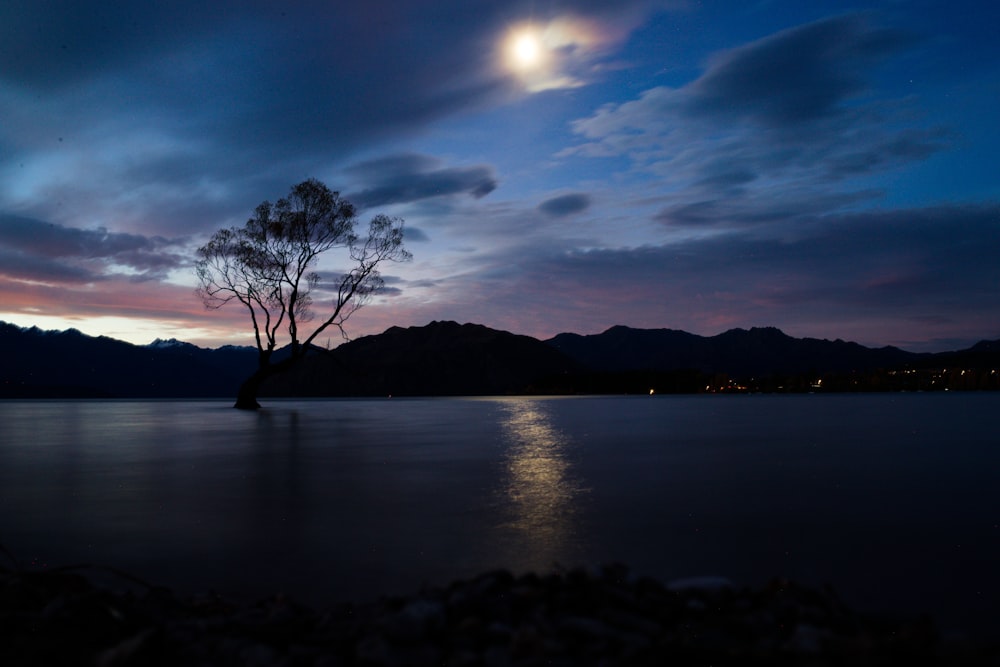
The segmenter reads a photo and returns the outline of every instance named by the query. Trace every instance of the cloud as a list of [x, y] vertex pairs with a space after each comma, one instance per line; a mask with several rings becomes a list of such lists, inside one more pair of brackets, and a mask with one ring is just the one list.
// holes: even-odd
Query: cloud
[[584, 142], [560, 152], [560, 157], [580, 156], [596, 158], [626, 156], [636, 171], [661, 178], [670, 204], [659, 218], [676, 224], [719, 223], [724, 208], [737, 213], [732, 222], [766, 222], [777, 202], [795, 201], [774, 219], [781, 220], [793, 213], [825, 213], [882, 194], [875, 189], [850, 190], [858, 177], [881, 173], [924, 159], [950, 146], [954, 135], [947, 128], [914, 126], [910, 100], [878, 98], [868, 83], [875, 68], [917, 42], [901, 32], [874, 27], [866, 14], [830, 18], [786, 30], [711, 57], [701, 75], [684, 86], [650, 88], [631, 101], [603, 106], [590, 116], [572, 122], [572, 129]]
[[0, 215], [0, 245], [52, 257], [106, 258], [152, 251], [173, 243], [161, 237], [146, 237], [139, 235], [117, 232], [109, 232], [106, 228], [88, 229], [78, 229], [31, 219], [8, 215]]
[[779, 193], [769, 190], [735, 194], [730, 190], [707, 191], [706, 198], [694, 198], [690, 192], [686, 197], [678, 197], [680, 203], [668, 205], [655, 216], [656, 220], [672, 227], [693, 227], [714, 225], [736, 227], [746, 225], [772, 224], [809, 216], [819, 215], [878, 197], [881, 192], [869, 190], [849, 192], [816, 192], [807, 188], [785, 187]]
[[887, 57], [912, 43], [912, 38], [898, 31], [872, 28], [861, 14], [823, 19], [803, 26], [795, 27], [720, 54], [711, 59], [705, 74], [688, 87], [685, 95], [679, 102], [684, 113], [698, 117], [710, 115], [728, 119], [745, 119], [769, 127], [788, 128], [843, 115], [846, 111], [844, 102], [861, 94], [866, 88], [865, 74]]
[[573, 193], [549, 198], [538, 205], [539, 210], [549, 216], [554, 217], [561, 217], [581, 212], [589, 208], [591, 201], [590, 196], [584, 193]]
[[789, 29], [711, 57], [701, 76], [681, 88], [658, 87], [645, 91], [637, 101], [605, 106], [592, 117], [573, 123], [577, 132], [586, 137], [603, 139], [628, 130], [643, 132], [653, 128], [664, 133], [678, 117], [690, 122], [748, 122], [760, 129], [772, 130], [784, 135], [793, 135], [803, 127], [835, 118], [851, 117], [852, 110], [845, 102], [859, 97], [868, 87], [866, 78], [874, 67], [915, 42], [900, 32], [872, 27], [863, 15], [853, 15], [826, 19]]
[[111, 232], [104, 228], [80, 229], [23, 217], [0, 214], [0, 248], [5, 260], [1, 265], [4, 274], [11, 278], [37, 281], [80, 282], [103, 279], [105, 272], [110, 274], [126, 270], [135, 278], [151, 279], [164, 277], [170, 270], [186, 266], [190, 261], [170, 248], [178, 248], [181, 242], [157, 236], [150, 237], [120, 232]]
[[[0, 276], [19, 281], [53, 283], [87, 283], [102, 279], [100, 275], [83, 267], [68, 264], [45, 257], [40, 257], [12, 251], [6, 248], [0, 247]], [[0, 279], [0, 283], [7, 282]]]
[[478, 199], [492, 192], [499, 185], [492, 168], [486, 165], [446, 168], [440, 166], [440, 161], [429, 156], [413, 154], [398, 154], [356, 164], [345, 170], [349, 175], [369, 186], [365, 189], [349, 194], [348, 198], [359, 207], [368, 208], [393, 204], [413, 202], [432, 198], [466, 194]]
[[430, 237], [420, 228], [412, 226], [404, 226], [404, 239], [406, 242], [425, 243], [430, 241]]

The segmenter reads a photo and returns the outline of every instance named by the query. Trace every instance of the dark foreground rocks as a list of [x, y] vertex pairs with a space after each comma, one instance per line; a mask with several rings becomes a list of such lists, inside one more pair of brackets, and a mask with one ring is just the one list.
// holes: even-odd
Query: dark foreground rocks
[[999, 647], [942, 639], [929, 619], [876, 617], [849, 611], [831, 591], [806, 588], [779, 580], [762, 589], [740, 589], [717, 580], [692, 581], [666, 586], [652, 579], [636, 577], [620, 565], [594, 571], [577, 570], [516, 577], [502, 570], [409, 595], [315, 611], [279, 595], [250, 605], [237, 605], [213, 595], [183, 599], [162, 588], [133, 584], [125, 591], [97, 585], [77, 569], [30, 571], [0, 569], [0, 665], [93, 665], [104, 667], [143, 665], [335, 666], [340, 665], [486, 665], [490, 666], [569, 665], [1000, 665]]

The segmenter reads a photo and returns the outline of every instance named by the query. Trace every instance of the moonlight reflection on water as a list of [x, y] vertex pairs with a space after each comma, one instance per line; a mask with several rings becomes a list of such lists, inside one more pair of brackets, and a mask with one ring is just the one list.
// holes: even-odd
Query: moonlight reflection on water
[[504, 463], [506, 476], [501, 490], [511, 519], [502, 526], [516, 533], [511, 543], [522, 555], [531, 553], [531, 568], [547, 568], [566, 554], [574, 552], [577, 539], [578, 505], [586, 491], [575, 474], [568, 455], [575, 442], [553, 425], [546, 403], [536, 400], [515, 399], [502, 402], [503, 416], [501, 425], [506, 447]]

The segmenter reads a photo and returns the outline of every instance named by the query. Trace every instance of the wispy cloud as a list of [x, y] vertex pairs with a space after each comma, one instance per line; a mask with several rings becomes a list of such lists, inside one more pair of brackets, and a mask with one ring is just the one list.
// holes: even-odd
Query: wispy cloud
[[906, 99], [885, 100], [872, 93], [871, 72], [892, 56], [914, 45], [916, 39], [902, 32], [875, 27], [867, 14], [836, 17], [789, 29], [713, 56], [700, 77], [679, 88], [658, 87], [649, 89], [632, 101], [604, 106], [590, 116], [573, 122], [574, 132], [586, 141], [562, 152], [562, 156], [629, 157], [635, 170], [662, 177], [669, 186], [665, 198], [670, 202], [657, 217], [672, 224], [758, 223], [842, 208], [881, 195], [877, 189], [857, 188], [856, 179], [919, 161], [948, 147], [953, 133], [942, 127], [913, 126]]
[[591, 196], [585, 193], [571, 193], [569, 194], [560, 195], [547, 199], [538, 205], [538, 209], [542, 212], [549, 216], [556, 217], [561, 217], [585, 211], [591, 205]]
[[45, 282], [85, 282], [103, 279], [122, 271], [128, 271], [133, 278], [152, 279], [162, 278], [171, 270], [189, 265], [190, 261], [176, 251], [181, 242], [157, 236], [153, 237], [110, 231], [105, 228], [87, 229], [72, 228], [27, 218], [0, 214], [0, 248], [5, 260], [0, 265], [0, 273], [12, 279]]
[[352, 165], [345, 170], [348, 175], [366, 184], [367, 188], [349, 194], [349, 199], [360, 207], [369, 208], [461, 194], [466, 194], [476, 198], [485, 197], [497, 187], [498, 182], [492, 168], [486, 165], [479, 165], [464, 167], [443, 167], [440, 160], [425, 155], [409, 154], [399, 154], [366, 161]]

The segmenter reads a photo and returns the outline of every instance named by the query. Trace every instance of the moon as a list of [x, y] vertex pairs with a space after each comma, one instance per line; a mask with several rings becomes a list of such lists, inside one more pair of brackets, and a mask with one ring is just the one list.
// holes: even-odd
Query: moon
[[512, 53], [514, 57], [515, 63], [523, 67], [528, 68], [535, 66], [540, 62], [542, 49], [537, 37], [531, 34], [526, 33], [516, 37], [512, 45]]
[[526, 72], [540, 69], [544, 65], [546, 58], [546, 48], [537, 30], [532, 28], [524, 28], [510, 33], [506, 41], [506, 60], [509, 67], [517, 71]]

